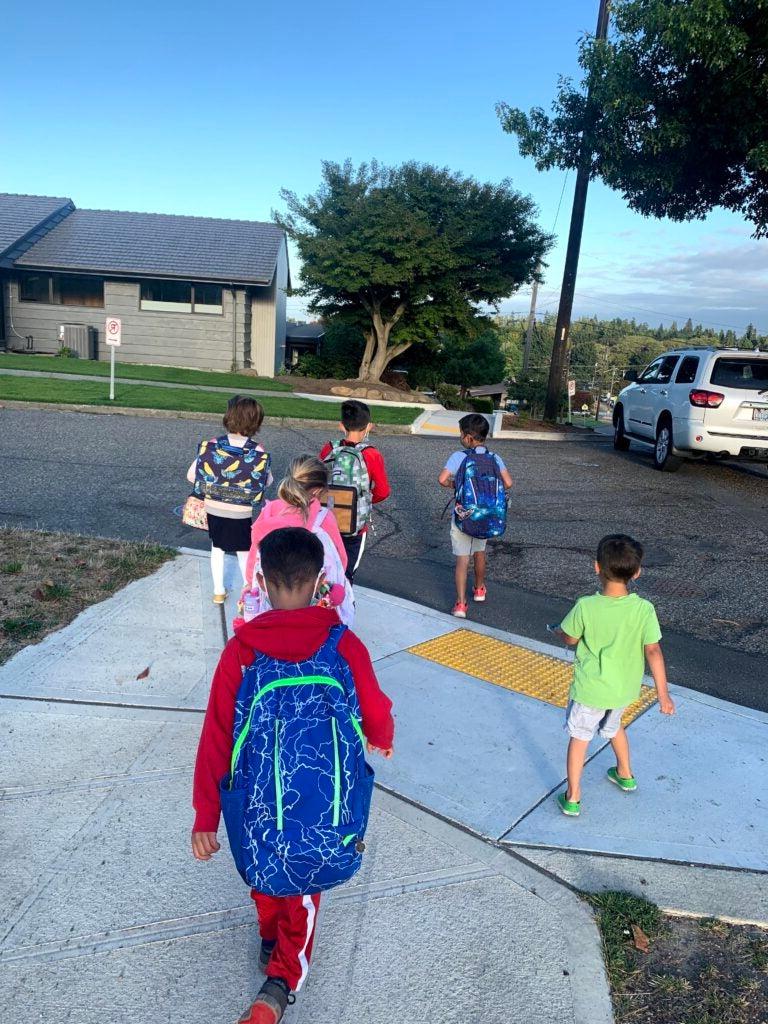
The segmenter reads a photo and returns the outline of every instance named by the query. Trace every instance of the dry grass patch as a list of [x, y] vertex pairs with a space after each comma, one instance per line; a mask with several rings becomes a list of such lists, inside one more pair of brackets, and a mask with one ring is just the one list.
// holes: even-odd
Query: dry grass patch
[[85, 608], [108, 597], [115, 591], [133, 580], [146, 576], [176, 554], [170, 549], [153, 544], [128, 542], [86, 536], [0, 527], [0, 663], [5, 661], [24, 646], [38, 642], [50, 633], [69, 623]]
[[595, 910], [602, 937], [608, 975], [611, 987], [616, 1024], [768, 1024], [768, 933], [756, 927], [729, 925], [714, 918], [696, 919], [665, 916], [653, 903], [626, 893], [608, 892], [587, 897]]

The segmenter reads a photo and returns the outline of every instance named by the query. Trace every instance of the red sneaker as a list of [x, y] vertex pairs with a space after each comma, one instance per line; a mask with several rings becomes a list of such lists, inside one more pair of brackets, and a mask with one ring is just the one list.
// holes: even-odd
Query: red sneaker
[[476, 602], [481, 603], [486, 601], [487, 592], [487, 588], [484, 586], [473, 589], [473, 600]]
[[283, 1017], [287, 1005], [291, 1005], [295, 1000], [286, 982], [280, 978], [268, 978], [262, 987], [255, 1002], [239, 1019], [237, 1024], [279, 1024]]
[[452, 616], [459, 618], [467, 618], [468, 605], [466, 602], [462, 603], [457, 601], [454, 606], [452, 610]]

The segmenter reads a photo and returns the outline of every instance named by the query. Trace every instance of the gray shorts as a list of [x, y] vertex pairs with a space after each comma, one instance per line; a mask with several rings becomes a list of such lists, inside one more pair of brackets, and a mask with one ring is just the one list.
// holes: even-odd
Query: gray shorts
[[583, 705], [576, 701], [570, 700], [566, 709], [566, 721], [565, 726], [571, 738], [587, 741], [591, 741], [596, 734], [605, 739], [612, 739], [620, 729], [622, 716], [625, 709], [596, 709]]
[[464, 557], [472, 555], [476, 553], [485, 551], [487, 542], [485, 539], [472, 537], [460, 531], [452, 519], [450, 533], [453, 556]]

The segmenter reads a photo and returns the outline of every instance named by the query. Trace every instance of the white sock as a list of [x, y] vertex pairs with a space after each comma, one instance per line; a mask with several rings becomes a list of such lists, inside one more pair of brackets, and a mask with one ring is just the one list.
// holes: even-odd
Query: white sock
[[246, 576], [246, 566], [249, 552], [245, 551], [238, 551], [236, 554], [244, 585], [248, 583]]
[[225, 591], [224, 578], [224, 565], [225, 553], [223, 549], [211, 546], [211, 569], [213, 580], [213, 588], [215, 594], [223, 594]]

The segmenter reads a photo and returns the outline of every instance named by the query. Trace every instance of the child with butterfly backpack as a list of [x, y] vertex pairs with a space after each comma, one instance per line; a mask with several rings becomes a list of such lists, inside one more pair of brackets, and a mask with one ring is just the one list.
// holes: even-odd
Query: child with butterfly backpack
[[485, 583], [486, 557], [485, 552], [487, 539], [502, 535], [506, 527], [507, 491], [514, 482], [500, 457], [488, 451], [485, 442], [490, 428], [487, 419], [479, 414], [470, 414], [459, 420], [459, 431], [463, 450], [455, 452], [450, 456], [438, 478], [439, 485], [454, 490], [454, 510], [451, 526], [451, 540], [453, 553], [456, 558], [455, 580], [456, 586], [456, 600], [451, 614], [459, 618], [466, 618], [468, 609], [467, 594], [467, 582], [470, 556], [473, 560], [474, 576], [473, 600], [480, 603], [485, 602], [487, 595]]
[[224, 553], [236, 553], [244, 581], [247, 554], [249, 549], [252, 518], [260, 509], [266, 487], [271, 483], [270, 456], [254, 438], [262, 424], [264, 412], [259, 402], [247, 396], [234, 396], [228, 403], [223, 425], [227, 433], [219, 437], [203, 441], [198, 448], [198, 453], [187, 473], [187, 478], [193, 485], [193, 494], [203, 501], [211, 547], [211, 569], [213, 580], [213, 603], [222, 605], [227, 597], [224, 582]]
[[347, 564], [347, 554], [333, 514], [320, 504], [328, 485], [328, 469], [318, 458], [308, 455], [302, 455], [292, 459], [287, 473], [279, 485], [277, 499], [267, 502], [259, 518], [251, 528], [251, 544], [246, 562], [245, 573], [246, 585], [242, 596], [243, 612], [246, 620], [271, 609], [268, 594], [258, 585], [257, 576], [260, 570], [260, 546], [266, 536], [275, 530], [286, 527], [304, 527], [319, 537], [324, 549], [324, 581], [322, 599], [326, 606], [335, 608], [342, 622], [352, 626], [354, 619], [354, 601], [351, 586], [345, 575]]
[[372, 506], [385, 500], [391, 492], [383, 456], [368, 440], [372, 424], [369, 405], [357, 400], [348, 400], [342, 403], [340, 427], [345, 435], [342, 441], [328, 442], [320, 452], [320, 459], [330, 467], [331, 493], [336, 488], [351, 493], [353, 516], [348, 531], [343, 532], [342, 536], [348, 559], [347, 578], [352, 582], [362, 559], [370, 526]]
[[262, 542], [260, 584], [267, 590], [273, 610], [239, 626], [225, 648], [213, 679], [195, 765], [193, 800], [195, 819], [191, 839], [194, 858], [207, 862], [220, 849], [217, 834], [222, 811], [233, 859], [255, 902], [261, 939], [259, 962], [267, 977], [249, 1010], [240, 1019], [243, 1024], [278, 1024], [308, 972], [321, 893], [350, 879], [360, 867], [375, 774], [365, 760], [366, 751], [392, 757], [394, 726], [389, 699], [380, 689], [365, 645], [340, 622], [334, 610], [316, 606], [318, 583], [322, 580], [324, 552], [319, 538], [300, 526], [273, 530]]

